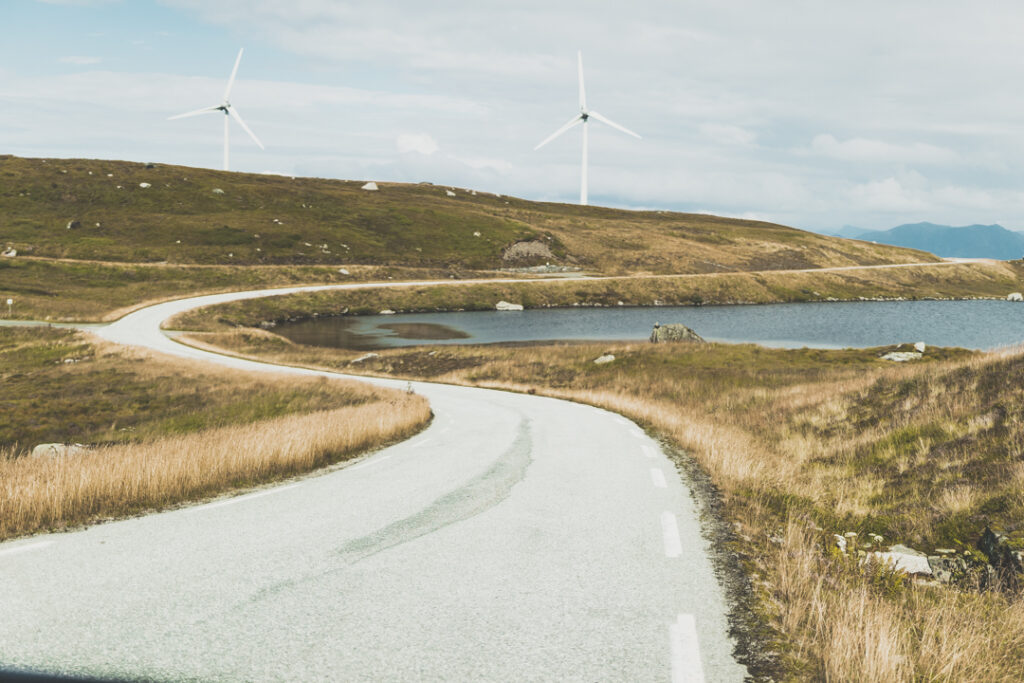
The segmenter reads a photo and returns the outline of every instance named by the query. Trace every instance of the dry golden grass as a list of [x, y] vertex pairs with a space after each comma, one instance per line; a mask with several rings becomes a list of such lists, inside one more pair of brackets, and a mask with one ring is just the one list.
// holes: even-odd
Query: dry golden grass
[[[888, 571], [827, 550], [833, 532], [881, 533], [887, 543], [904, 543], [923, 550], [974, 543], [986, 522], [1011, 528], [1024, 517], [1024, 354], [1020, 350], [981, 355], [934, 349], [924, 364], [901, 366], [879, 361], [875, 351], [777, 351], [748, 346], [678, 346], [619, 344], [522, 347], [445, 347], [383, 351], [380, 358], [349, 366], [356, 353], [307, 348], [234, 333], [205, 337], [208, 342], [293, 363], [536, 392], [597, 405], [625, 414], [688, 451], [722, 493], [728, 518], [738, 529], [737, 547], [756, 577], [760, 616], [784, 641], [777, 665], [757, 673], [778, 679], [844, 681], [1021, 681], [1024, 656], [1024, 603], [1020, 596], [993, 591], [919, 585]], [[596, 367], [591, 360], [609, 351], [616, 362]]]
[[101, 518], [122, 516], [199, 499], [227, 490], [314, 470], [413, 434], [430, 418], [429, 405], [423, 397], [396, 393], [388, 400], [301, 415], [292, 415], [246, 425], [237, 425], [142, 443], [97, 448], [77, 456], [61, 458], [0, 458], [0, 539], [68, 526]]

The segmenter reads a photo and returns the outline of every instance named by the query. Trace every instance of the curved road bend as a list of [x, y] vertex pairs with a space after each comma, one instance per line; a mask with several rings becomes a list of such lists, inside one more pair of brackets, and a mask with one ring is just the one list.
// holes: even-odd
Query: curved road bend
[[[714, 575], [691, 496], [656, 443], [623, 417], [591, 407], [541, 397], [415, 382], [414, 389], [430, 399], [436, 418], [424, 433], [345, 468], [231, 498], [61, 534], [44, 535], [0, 544], [0, 668], [160, 680], [518, 680], [740, 681], [747, 671], [732, 658], [722, 591]], [[318, 375], [327, 373], [271, 366], [209, 353], [174, 343], [159, 331], [159, 323], [175, 313], [218, 301], [283, 293], [277, 290], [209, 296], [171, 302], [140, 310], [96, 332], [107, 339], [243, 369]], [[404, 381], [359, 378], [381, 385], [405, 387]]]

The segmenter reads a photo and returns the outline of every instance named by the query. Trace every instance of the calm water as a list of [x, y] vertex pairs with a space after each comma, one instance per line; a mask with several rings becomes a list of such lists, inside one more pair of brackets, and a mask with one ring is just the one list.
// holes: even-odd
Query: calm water
[[[553, 340], [646, 340], [655, 322], [685, 324], [709, 341], [758, 343], [765, 346], [835, 348], [876, 346], [921, 340], [931, 345], [986, 349], [1024, 342], [1024, 304], [1004, 301], [909, 301], [883, 302], [815, 303], [733, 306], [630, 308], [583, 308], [530, 310], [519, 312], [476, 312], [325, 318], [278, 326], [275, 331], [299, 343], [365, 349], [427, 344], [515, 342]], [[452, 330], [467, 336], [455, 339], [437, 339]]]

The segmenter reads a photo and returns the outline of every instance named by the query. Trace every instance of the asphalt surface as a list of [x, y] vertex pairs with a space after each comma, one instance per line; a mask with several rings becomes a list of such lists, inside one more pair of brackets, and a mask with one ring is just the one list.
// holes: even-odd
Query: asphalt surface
[[[747, 672], [732, 658], [723, 593], [714, 575], [692, 497], [669, 460], [637, 426], [610, 412], [554, 399], [469, 388], [413, 383], [413, 389], [429, 399], [436, 417], [428, 429], [407, 442], [376, 452], [348, 467], [205, 504], [60, 534], [44, 535], [0, 544], [0, 668], [132, 679], [195, 680], [739, 681]], [[248, 292], [172, 302], [140, 310], [97, 332], [108, 339], [247, 369], [282, 369], [182, 347], [158, 331], [159, 321], [201, 303], [257, 295]], [[378, 384], [405, 387], [405, 381], [373, 380]]]

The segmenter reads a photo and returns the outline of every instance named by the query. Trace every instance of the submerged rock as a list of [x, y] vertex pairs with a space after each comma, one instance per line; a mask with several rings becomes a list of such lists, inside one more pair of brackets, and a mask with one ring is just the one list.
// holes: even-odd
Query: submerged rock
[[654, 343], [667, 342], [692, 342], [705, 343], [704, 339], [691, 329], [681, 324], [672, 324], [662, 325], [656, 322], [650, 336], [650, 342]]

